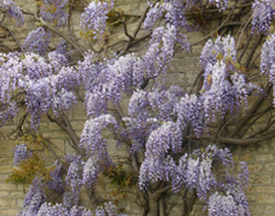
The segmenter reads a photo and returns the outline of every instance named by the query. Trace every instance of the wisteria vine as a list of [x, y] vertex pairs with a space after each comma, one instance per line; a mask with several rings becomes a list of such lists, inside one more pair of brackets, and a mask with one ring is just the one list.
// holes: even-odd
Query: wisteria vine
[[[206, 42], [202, 50], [199, 62], [202, 70], [199, 91], [190, 93], [177, 86], [166, 86], [166, 80], [170, 64], [180, 49], [189, 52], [192, 47], [185, 33], [200, 29], [186, 16], [191, 9], [210, 8], [222, 13], [230, 8], [230, 0], [211, 0], [207, 1], [195, 0], [165, 0], [163, 1], [148, 1], [148, 7], [140, 25], [150, 38], [146, 49], [141, 56], [133, 52], [109, 54], [103, 57], [96, 49], [85, 52], [83, 58], [73, 59], [66, 41], [62, 40], [59, 46], [54, 49], [50, 46], [52, 34], [51, 29], [44, 24], [28, 34], [20, 52], [0, 53], [0, 118], [1, 126], [14, 117], [23, 106], [30, 117], [30, 129], [34, 131], [38, 130], [43, 116], [56, 123], [71, 135], [75, 154], [67, 155], [53, 164], [55, 168], [49, 174], [49, 179], [34, 179], [25, 198], [23, 208], [17, 216], [51, 215], [72, 216], [111, 216], [124, 215], [119, 208], [110, 202], [101, 201], [95, 209], [84, 208], [81, 204], [81, 194], [85, 190], [94, 194], [99, 179], [109, 167], [116, 166], [108, 149], [110, 139], [116, 141], [118, 145], [126, 148], [131, 168], [136, 170], [136, 190], [146, 195], [148, 215], [153, 215], [150, 209], [152, 202], [160, 203], [162, 193], [169, 190], [176, 194], [185, 191], [193, 191], [196, 197], [205, 204], [204, 210], [208, 216], [249, 216], [250, 212], [245, 192], [249, 177], [246, 162], [240, 162], [240, 173], [235, 173], [231, 171], [235, 165], [230, 150], [222, 146], [219, 138], [220, 132], [214, 132], [212, 125], [224, 123], [243, 108], [248, 106], [249, 96], [256, 92], [262, 94], [263, 90], [249, 80], [239, 62], [235, 38], [230, 34], [204, 38]], [[251, 7], [251, 25], [253, 34], [266, 38], [261, 51], [260, 71], [267, 76], [275, 92], [275, 37], [272, 25], [275, 15], [274, 3], [270, 0], [255, 0]], [[117, 6], [115, 1], [92, 0], [83, 10], [80, 25], [83, 31], [92, 33], [94, 41], [99, 41], [106, 30], [109, 13]], [[44, 21], [55, 25], [55, 32], [68, 23], [70, 0], [41, 0], [39, 14]], [[85, 105], [87, 115], [84, 127], [79, 137], [74, 133], [66, 115], [74, 105], [81, 102]], [[23, 12], [10, 0], [1, 0], [0, 9], [6, 11], [19, 24], [23, 24]], [[15, 146], [14, 165], [18, 166], [33, 155], [25, 143]], [[47, 195], [48, 191], [61, 194], [64, 199], [53, 203]], [[138, 33], [133, 36], [125, 34], [130, 39], [129, 45], [134, 42]], [[121, 108], [126, 100], [127, 109]], [[219, 167], [219, 174], [215, 168]]]

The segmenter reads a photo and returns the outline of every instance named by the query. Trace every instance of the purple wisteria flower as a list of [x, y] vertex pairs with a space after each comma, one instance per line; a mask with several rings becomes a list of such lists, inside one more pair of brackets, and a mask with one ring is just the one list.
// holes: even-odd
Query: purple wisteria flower
[[50, 176], [51, 178], [48, 183], [48, 187], [52, 190], [54, 190], [58, 192], [63, 192], [64, 190], [64, 188], [62, 178], [62, 163], [57, 160], [56, 160], [54, 164], [55, 168], [54, 170], [50, 172]]
[[58, 54], [63, 54], [61, 55], [65, 56], [68, 62], [71, 60], [72, 51], [71, 46], [65, 41], [67, 40], [61, 40], [54, 51]]
[[166, 1], [163, 5], [164, 9], [165, 7], [166, 12], [165, 16], [166, 22], [172, 25], [176, 28], [182, 28], [187, 30], [191, 32], [192, 28], [188, 22], [184, 15], [184, 13], [186, 6], [183, 1], [179, 0], [172, 0], [170, 1]]
[[7, 54], [1, 53], [0, 58], [0, 64], [1, 62], [0, 71], [0, 80], [1, 84], [0, 89], [0, 101], [1, 105], [0, 116], [0, 125], [3, 126], [6, 121], [10, 119], [14, 118], [18, 110], [16, 101], [12, 100], [12, 98], [17, 87], [17, 84], [22, 82], [21, 75], [23, 70], [19, 55], [18, 53], [11, 53]]
[[207, 207], [208, 215], [212, 216], [225, 215], [239, 216], [240, 215], [246, 216], [250, 216], [250, 213], [248, 203], [245, 194], [237, 180], [233, 178], [229, 178], [227, 182], [222, 184], [220, 190], [210, 195], [206, 203]]
[[144, 21], [144, 28], [151, 30], [154, 26], [157, 20], [160, 19], [163, 14], [165, 10], [163, 6], [163, 4], [161, 4], [158, 2], [155, 4], [149, 3], [151, 8], [150, 9], [148, 12]]
[[114, 76], [115, 81], [117, 84], [121, 89], [123, 91], [129, 94], [133, 92], [134, 89], [136, 89], [140, 88], [143, 82], [144, 76], [144, 68], [145, 64], [141, 59], [137, 57], [132, 54], [128, 54], [128, 55], [123, 56], [114, 61], [114, 63], [109, 65], [110, 71], [111, 69]]
[[79, 206], [74, 206], [70, 209], [59, 203], [53, 204], [46, 202], [44, 202], [41, 206], [37, 214], [37, 216], [91, 216], [93, 215], [91, 211], [84, 208], [85, 207]]
[[37, 80], [46, 77], [50, 76], [53, 73], [51, 65], [46, 61], [46, 59], [35, 53], [25, 53], [23, 57], [21, 61], [22, 61], [22, 66], [25, 70], [24, 71], [24, 75], [30, 79], [33, 80]]
[[30, 32], [27, 36], [24, 42], [23, 47], [24, 51], [29, 51], [36, 52], [41, 55], [45, 55], [48, 49], [48, 47], [51, 37], [51, 33], [47, 30], [46, 30], [42, 27], [38, 27], [38, 28]]
[[104, 33], [106, 24], [107, 16], [109, 12], [113, 7], [113, 0], [112, 2], [108, 3], [104, 1], [97, 1], [93, 0], [84, 10], [84, 12], [82, 15], [81, 22], [80, 24], [83, 30], [87, 31], [92, 30], [92, 31], [94, 35], [94, 39], [98, 39]]
[[208, 207], [207, 205], [208, 212], [208, 216], [212, 216], [229, 215], [236, 216], [241, 215], [245, 215], [243, 214], [239, 214], [242, 213], [238, 211], [238, 209], [237, 204], [236, 204], [232, 195], [228, 194], [229, 195], [226, 194], [224, 195], [217, 192], [215, 192], [215, 193], [211, 195], [208, 201]]
[[19, 6], [18, 6], [11, 0], [1, 0], [0, 3], [0, 8], [6, 11], [8, 11], [8, 15], [11, 17], [15, 18], [16, 22], [18, 26], [24, 24], [24, 19], [23, 14]]
[[110, 201], [109, 203], [105, 202], [104, 205], [96, 208], [95, 216], [126, 216], [125, 214], [119, 213], [119, 211], [117, 207], [113, 204]]
[[215, 120], [218, 113], [223, 118], [228, 111], [232, 114], [235, 110], [239, 108], [241, 104], [247, 104], [247, 99], [253, 90], [260, 90], [260, 88], [253, 84], [246, 81], [245, 75], [241, 73], [236, 65], [236, 58], [235, 41], [229, 34], [226, 38], [220, 36], [214, 40], [208, 40], [203, 49], [200, 59], [201, 66], [204, 70], [204, 80], [201, 92], [201, 98], [205, 115], [205, 121]]
[[54, 205], [53, 205], [50, 203], [44, 202], [41, 206], [38, 212], [37, 211], [37, 216], [46, 216], [51, 215], [56, 216], [54, 215], [63, 216], [68, 216], [70, 215], [68, 209], [63, 206], [61, 206], [63, 205], [58, 203]]
[[86, 105], [87, 115], [95, 117], [107, 112], [108, 102], [112, 102], [115, 106], [119, 104], [121, 99], [121, 94], [120, 90], [121, 86], [120, 84], [116, 82], [116, 77], [112, 68], [112, 61], [104, 62], [99, 63], [99, 62], [92, 63], [93, 54], [88, 54], [84, 61], [79, 63], [79, 71], [81, 79], [84, 84], [84, 88], [86, 89], [85, 104]]
[[[67, 66], [68, 66], [68, 58], [64, 55], [60, 53], [59, 53], [55, 50], [56, 51], [49, 52], [48, 55], [48, 59], [50, 63], [53, 67], [53, 68], [55, 71], [59, 71], [62, 67]], [[69, 67], [68, 69], [70, 69]]]
[[75, 104], [77, 104], [77, 100], [74, 94], [70, 91], [68, 91], [63, 88], [52, 98], [52, 101], [51, 108], [53, 112], [56, 117], [60, 116], [60, 111], [64, 111], [68, 110]]
[[14, 164], [17, 165], [18, 165], [25, 160], [31, 157], [32, 156], [32, 152], [28, 150], [27, 145], [25, 144], [18, 144], [20, 145], [16, 145], [14, 152]]
[[45, 201], [46, 197], [45, 192], [42, 188], [42, 184], [41, 181], [37, 178], [35, 178], [32, 183], [25, 197], [25, 198], [23, 206], [23, 210], [16, 215], [18, 216], [37, 215], [37, 213], [39, 210], [41, 206]]
[[269, 76], [269, 81], [273, 86], [273, 96], [274, 94], [273, 106], [275, 106], [275, 34], [271, 34], [267, 39], [264, 44], [261, 51], [261, 61], [260, 68], [262, 73], [268, 76]]
[[151, 132], [151, 133], [146, 144], [146, 148], [145, 157], [157, 156], [163, 159], [168, 152], [168, 151], [172, 151], [173, 153], [177, 153], [181, 151], [182, 137], [182, 133], [180, 129], [176, 123], [172, 122], [168, 121], [170, 122], [166, 122], [157, 129]]
[[47, 113], [47, 112], [50, 108], [52, 103], [52, 99], [55, 94], [56, 90], [53, 87], [51, 81], [48, 77], [44, 78], [43, 78], [36, 81], [30, 81], [28, 84], [27, 92], [25, 98], [25, 102], [27, 106], [27, 110], [32, 114], [31, 119], [31, 126], [33, 129], [37, 128], [40, 122], [41, 116], [43, 113]]
[[95, 155], [94, 157], [90, 157], [85, 163], [83, 169], [83, 177], [82, 184], [85, 185], [86, 185], [91, 188], [96, 184], [98, 175], [100, 170], [99, 163], [98, 165], [98, 160]]
[[67, 172], [66, 180], [67, 184], [71, 187], [73, 193], [78, 193], [82, 184], [82, 179], [83, 169], [84, 163], [80, 156], [78, 155], [79, 156], [75, 156], [71, 157], [70, 164], [70, 165]]
[[269, 31], [270, 29], [271, 24], [272, 20], [275, 16], [275, 5], [273, 0], [255, 0], [255, 1], [252, 6], [253, 15], [252, 24], [252, 32], [256, 31], [261, 33], [265, 33]]
[[174, 159], [168, 155], [168, 151], [172, 151], [172, 152], [176, 153], [181, 151], [182, 139], [181, 141], [182, 136], [181, 131], [177, 124], [172, 122], [166, 122], [157, 129], [152, 131], [146, 143], [145, 159], [142, 164], [140, 168], [139, 177], [139, 185], [141, 190], [147, 190], [148, 183], [151, 181], [153, 182], [160, 181], [167, 181], [171, 180], [174, 176], [176, 165]]
[[190, 95], [190, 97], [187, 93], [185, 96], [180, 99], [179, 103], [177, 103], [177, 123], [182, 130], [183, 130], [188, 123], [190, 123], [193, 128], [194, 131], [196, 136], [198, 137], [202, 135], [204, 130], [206, 126], [204, 112], [203, 100], [199, 97], [194, 94]]
[[66, 12], [66, 8], [68, 5], [69, 1], [67, 0], [42, 0], [43, 3], [40, 9], [40, 13], [43, 19], [49, 22], [53, 23], [53, 22], [57, 23], [58, 28], [59, 27], [63, 26], [67, 23], [68, 19], [68, 13]]
[[152, 109], [155, 114], [154, 117], [160, 120], [165, 121], [174, 120], [177, 115], [177, 105], [180, 99], [184, 94], [183, 90], [176, 86], [170, 86], [170, 88], [168, 89], [155, 88], [150, 92], [148, 92], [148, 100], [150, 105], [150, 109]]
[[80, 207], [74, 206], [73, 206], [70, 211], [69, 214], [71, 216], [91, 216], [93, 215], [91, 211], [81, 206]]
[[150, 44], [148, 49], [146, 53], [143, 57], [144, 62], [146, 62], [146, 66], [145, 66], [147, 78], [155, 78], [161, 73], [165, 74], [167, 68], [171, 61], [174, 54], [174, 47], [177, 42], [181, 42], [183, 48], [189, 50], [189, 44], [186, 39], [187, 38], [179, 35], [176, 26], [168, 23], [165, 27], [161, 26], [155, 29], [151, 37]]
[[110, 127], [114, 128], [114, 129], [118, 127], [118, 125], [114, 117], [109, 114], [104, 114], [106, 115], [100, 115], [99, 117], [95, 118], [88, 119], [85, 123], [80, 139], [80, 144], [79, 144], [81, 148], [85, 149], [87, 155], [90, 156], [98, 156], [98, 159], [105, 161], [108, 165], [108, 161], [111, 159], [110, 158], [107, 152], [107, 144], [105, 139], [103, 139], [102, 134], [101, 135], [103, 129], [109, 126]]
[[[218, 60], [218, 58], [217, 60], [218, 54], [224, 61], [227, 60], [235, 61], [236, 60], [236, 56], [235, 43], [234, 38], [229, 35], [225, 37], [218, 36], [215, 40], [209, 39], [204, 46], [201, 53], [200, 60], [200, 64], [202, 68], [206, 70], [209, 64], [213, 66]], [[203, 75], [206, 76], [206, 75], [207, 74]]]

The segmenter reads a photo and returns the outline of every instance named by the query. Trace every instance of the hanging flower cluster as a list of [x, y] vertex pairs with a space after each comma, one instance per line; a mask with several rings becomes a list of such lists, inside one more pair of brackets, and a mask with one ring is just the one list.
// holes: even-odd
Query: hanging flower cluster
[[273, 0], [255, 0], [255, 1], [252, 6], [253, 13], [252, 26], [252, 32], [256, 31], [261, 33], [265, 33], [269, 31], [271, 26], [272, 20], [274, 17], [275, 19], [275, 6]]
[[28, 150], [27, 145], [25, 144], [18, 144], [20, 145], [16, 145], [14, 153], [14, 164], [17, 165], [18, 165], [25, 160], [31, 157], [32, 156], [32, 152]]
[[67, 23], [69, 14], [66, 12], [66, 8], [68, 5], [69, 1], [67, 0], [42, 0], [43, 3], [40, 8], [40, 13], [42, 17], [44, 20], [52, 23], [56, 22], [58, 27], [64, 26]]
[[30, 51], [35, 52], [43, 56], [44, 55], [45, 55], [48, 49], [49, 44], [51, 36], [51, 35], [50, 31], [46, 30], [42, 27], [38, 27], [38, 28], [30, 32], [27, 36], [25, 40], [23, 45], [23, 49], [26, 51]]
[[262, 48], [261, 55], [261, 61], [260, 68], [262, 73], [268, 76], [269, 76], [269, 81], [273, 86], [273, 92], [274, 98], [273, 103], [275, 107], [275, 104], [275, 62], [275, 34], [271, 34], [267, 39]]
[[82, 15], [80, 26], [86, 31], [92, 30], [92, 31], [94, 35], [94, 39], [98, 39], [104, 33], [106, 24], [107, 16], [109, 12], [113, 7], [113, 0], [109, 3], [102, 1], [93, 0], [84, 10], [84, 12]]
[[18, 6], [11, 0], [1, 0], [0, 3], [0, 8], [5, 11], [8, 11], [8, 15], [11, 17], [15, 18], [17, 25], [19, 26], [24, 24], [24, 19], [23, 14], [19, 6]]

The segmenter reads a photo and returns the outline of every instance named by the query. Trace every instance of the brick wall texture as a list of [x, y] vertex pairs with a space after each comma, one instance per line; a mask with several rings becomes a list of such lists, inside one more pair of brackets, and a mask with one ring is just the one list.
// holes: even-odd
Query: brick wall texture
[[[275, 139], [272, 140], [244, 147], [235, 147], [229, 146], [234, 153], [236, 159], [248, 162], [250, 177], [250, 181], [246, 191], [252, 215], [253, 216], [275, 216]], [[6, 183], [5, 180], [10, 173], [13, 167], [13, 150], [15, 146], [15, 136], [7, 136], [16, 126], [11, 122], [0, 129], [0, 144], [1, 148], [0, 155], [0, 216], [14, 216], [22, 207], [27, 186], [23, 185], [17, 185]], [[199, 62], [199, 57], [203, 44], [193, 46], [190, 53], [182, 52], [176, 55], [169, 70], [168, 79], [168, 84], [180, 85], [189, 91], [190, 85], [187, 84], [192, 82], [200, 71]], [[58, 146], [57, 154], [61, 155], [65, 152], [71, 152], [72, 150], [68, 144], [68, 136], [56, 124], [48, 122], [46, 118], [42, 120], [40, 132]], [[85, 112], [84, 107], [80, 105], [75, 105], [69, 117], [72, 124], [78, 135], [80, 134], [85, 120]], [[9, 26], [15, 33], [22, 44], [27, 32], [35, 28], [34, 24], [34, 19], [30, 16], [25, 17], [26, 24], [22, 28], [17, 28], [14, 23], [10, 24], [11, 20], [8, 21]], [[0, 27], [0, 43], [12, 49], [17, 49], [17, 44], [10, 38], [5, 37], [6, 31]], [[35, 12], [34, 0], [27, 0], [21, 1], [17, 0], [18, 4], [22, 6], [24, 10]], [[138, 215], [138, 211], [133, 202], [128, 202], [125, 207], [129, 215]], [[199, 32], [187, 33], [187, 35], [191, 43], [195, 42], [201, 39], [204, 35]], [[123, 2], [122, 6], [125, 11], [133, 12], [132, 1], [127, 0]], [[192, 213], [193, 216], [200, 216], [201, 214], [199, 203]], [[117, 29], [115, 40], [123, 38], [122, 29]], [[130, 25], [129, 32], [133, 31], [135, 25]], [[76, 22], [75, 27], [77, 30], [77, 19], [73, 19]], [[113, 151], [115, 155], [117, 151], [114, 147]], [[74, 17], [80, 17], [78, 12]], [[135, 15], [140, 10], [135, 10]], [[259, 127], [262, 125], [259, 122]], [[175, 211], [175, 216], [178, 214]]]

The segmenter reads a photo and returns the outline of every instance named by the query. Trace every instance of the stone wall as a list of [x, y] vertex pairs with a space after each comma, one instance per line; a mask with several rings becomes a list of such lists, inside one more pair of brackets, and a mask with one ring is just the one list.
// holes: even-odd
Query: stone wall
[[[265, 142], [243, 147], [229, 146], [235, 154], [235, 159], [247, 161], [250, 173], [250, 181], [247, 190], [247, 194], [252, 216], [275, 216], [275, 210], [275, 140], [271, 140]], [[10, 184], [6, 183], [5, 180], [10, 173], [13, 167], [13, 150], [15, 146], [15, 139], [14, 135], [8, 136], [10, 132], [17, 127], [11, 122], [0, 129], [0, 143], [1, 147], [0, 156], [0, 216], [14, 216], [22, 207], [27, 186]], [[190, 89], [190, 83], [192, 83], [200, 71], [199, 62], [199, 57], [203, 44], [193, 46], [190, 53], [185, 52], [181, 52], [176, 55], [172, 63], [167, 76], [169, 84], [179, 85], [188, 90]], [[46, 118], [42, 120], [40, 132], [58, 146], [57, 154], [61, 156], [65, 152], [71, 152], [72, 150], [68, 143], [69, 137], [56, 124], [49, 122]], [[81, 133], [85, 119], [85, 112], [84, 107], [80, 105], [76, 105], [69, 116], [71, 122], [78, 135]], [[34, 28], [35, 19], [31, 16], [26, 16], [25, 20], [27, 24], [20, 28], [15, 27], [14, 23], [9, 25], [10, 29], [15, 32], [21, 44], [29, 31]], [[24, 9], [35, 12], [34, 0], [26, 0], [24, 1], [17, 1], [19, 5], [21, 4]], [[204, 35], [199, 32], [187, 33], [190, 43], [199, 41]], [[138, 215], [138, 211], [134, 203], [128, 202], [125, 207], [129, 215]], [[0, 42], [14, 50], [18, 47], [11, 37], [1, 40], [0, 36]], [[119, 40], [125, 37], [122, 33], [122, 29], [115, 30], [115, 40]], [[124, 1], [124, 10], [133, 12], [135, 8], [129, 6], [131, 1]], [[194, 216], [202, 215], [199, 204], [194, 210], [192, 214]], [[134, 31], [135, 24], [131, 24], [129, 29], [130, 33]], [[6, 30], [0, 28], [0, 35], [6, 33]], [[260, 127], [265, 123], [265, 119], [256, 126]], [[112, 146], [110, 150], [116, 154], [117, 150]], [[76, 27], [77, 19], [74, 19]], [[51, 154], [49, 158], [55, 158]]]

